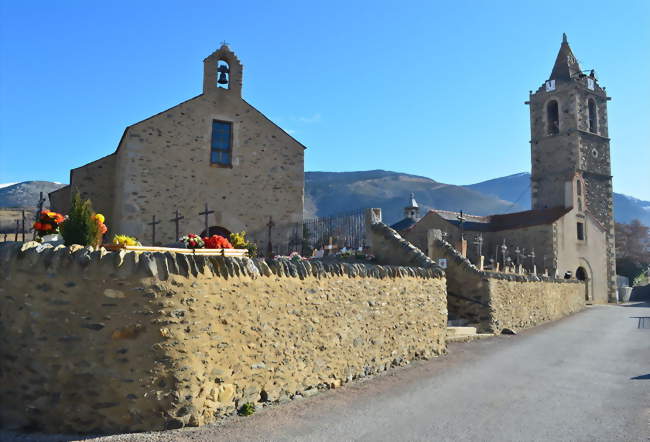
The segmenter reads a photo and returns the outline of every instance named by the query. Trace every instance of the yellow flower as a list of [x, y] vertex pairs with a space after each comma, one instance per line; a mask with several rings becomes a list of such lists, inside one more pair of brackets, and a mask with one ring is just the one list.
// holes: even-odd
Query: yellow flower
[[95, 219], [99, 221], [100, 223], [104, 223], [105, 222], [105, 218], [104, 215], [100, 214], [96, 214], [95, 217]]

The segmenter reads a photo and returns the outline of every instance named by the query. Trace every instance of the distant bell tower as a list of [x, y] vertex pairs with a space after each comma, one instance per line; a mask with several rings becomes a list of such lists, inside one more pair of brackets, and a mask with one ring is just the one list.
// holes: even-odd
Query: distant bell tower
[[419, 221], [419, 206], [415, 199], [414, 193], [410, 193], [410, 198], [409, 205], [404, 208], [404, 214], [405, 218], [411, 219], [415, 221]]
[[529, 99], [531, 128], [531, 192], [533, 209], [557, 207], [576, 207], [580, 212], [587, 211], [607, 230], [610, 293], [610, 298], [615, 295], [615, 266], [614, 241], [613, 198], [607, 111], [607, 96], [604, 88], [599, 85], [594, 70], [583, 72], [567, 41], [567, 36], [563, 33], [563, 40], [550, 76], [535, 93], [531, 91]]

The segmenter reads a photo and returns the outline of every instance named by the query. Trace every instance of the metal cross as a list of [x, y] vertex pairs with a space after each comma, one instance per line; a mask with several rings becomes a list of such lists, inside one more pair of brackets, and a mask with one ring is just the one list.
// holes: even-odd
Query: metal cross
[[161, 223], [161, 221], [156, 221], [156, 217], [154, 214], [152, 217], [152, 222], [147, 224], [152, 226], [152, 245], [155, 246], [156, 244], [156, 225]]
[[175, 237], [177, 241], [179, 238], [179, 221], [185, 218], [183, 217], [185, 216], [179, 216], [179, 212], [177, 208], [175, 211], [175, 218], [171, 219], [170, 222], [174, 222], [175, 224]]
[[16, 219], [15, 237], [14, 240], [15, 241], [17, 242], [18, 241], [18, 237], [20, 228], [20, 220]]
[[272, 219], [272, 217], [269, 217], [269, 222], [267, 223], [268, 231], [267, 255], [271, 258], [273, 254], [272, 249], [272, 241], [271, 237], [272, 233], [272, 229], [275, 225], [275, 224]]
[[26, 211], [22, 210], [22, 241], [25, 242], [25, 212]]
[[516, 260], [516, 265], [518, 266], [520, 263], [520, 258], [521, 252], [518, 246], [517, 246], [515, 250]]
[[43, 192], [41, 191], [39, 195], [39, 199], [38, 203], [39, 215], [43, 208], [44, 202], [46, 201], [44, 197], [43, 196]]
[[500, 246], [502, 254], [502, 258], [504, 267], [505, 269], [506, 261], [506, 253], [508, 249], [507, 245], [506, 247], [506, 242], [504, 237], [502, 245]]
[[530, 255], [529, 256], [531, 259], [531, 266], [533, 266], [534, 268], [535, 262], [535, 257], [536, 257], [535, 253], [534, 248], [533, 248]]
[[221, 45], [224, 46], [229, 46], [229, 43], [224, 40], [224, 41], [221, 42]]
[[466, 219], [467, 218], [463, 216], [463, 211], [461, 210], [459, 215], [457, 217], [458, 222], [459, 220], [460, 230], [460, 236], [461, 242], [464, 238], [464, 232], [463, 225]]
[[214, 213], [214, 210], [208, 210], [208, 205], [206, 201], [204, 208], [205, 207], [204, 211], [199, 213], [199, 215], [204, 215], [205, 219], [204, 218], [205, 226], [205, 236], [209, 236], [208, 228], [209, 218], [208, 219], [209, 215], [210, 214]]

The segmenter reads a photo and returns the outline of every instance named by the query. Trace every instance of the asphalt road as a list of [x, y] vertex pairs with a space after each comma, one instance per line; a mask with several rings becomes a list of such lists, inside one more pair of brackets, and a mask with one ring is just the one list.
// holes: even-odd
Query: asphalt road
[[210, 426], [168, 432], [110, 436], [97, 439], [103, 441], [291, 440], [328, 441], [364, 440], [375, 441], [425, 440], [446, 441], [650, 441], [650, 319], [644, 321], [636, 318], [650, 316], [650, 303], [623, 306], [594, 306], [568, 318], [523, 332], [516, 336], [501, 336], [473, 342], [452, 344], [446, 356], [413, 364], [364, 381], [348, 384], [342, 388], [282, 405], [264, 408], [252, 416], [231, 418]]

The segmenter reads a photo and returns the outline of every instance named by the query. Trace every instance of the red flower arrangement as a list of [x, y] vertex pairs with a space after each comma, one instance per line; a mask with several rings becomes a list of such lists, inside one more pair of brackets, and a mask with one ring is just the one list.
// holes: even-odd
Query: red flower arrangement
[[189, 234], [181, 238], [187, 248], [195, 249], [198, 248], [203, 248], [205, 244], [201, 237], [195, 234]]
[[205, 248], [216, 249], [232, 249], [233, 247], [229, 240], [222, 236], [217, 235], [213, 235], [210, 237], [204, 237], [203, 240], [205, 244]]
[[37, 221], [33, 225], [34, 230], [41, 236], [58, 233], [59, 231], [59, 224], [63, 222], [64, 218], [62, 214], [46, 210], [42, 210], [39, 214]]

